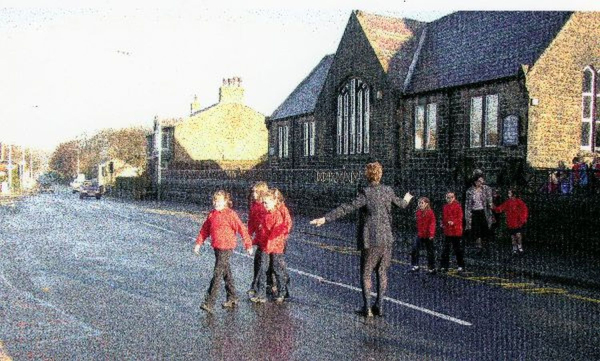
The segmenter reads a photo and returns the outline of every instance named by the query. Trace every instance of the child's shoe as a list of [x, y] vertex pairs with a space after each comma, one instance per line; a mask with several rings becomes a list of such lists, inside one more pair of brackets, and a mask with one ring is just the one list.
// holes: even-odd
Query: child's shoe
[[264, 303], [268, 300], [266, 298], [262, 297], [255, 296], [250, 298], [250, 301], [254, 303]]
[[412, 272], [416, 272], [419, 271], [419, 266], [413, 266], [410, 271]]
[[284, 302], [285, 301], [285, 297], [283, 296], [277, 296], [279, 297], [275, 298], [275, 302], [280, 304]]
[[230, 299], [232, 300], [228, 300], [222, 304], [222, 307], [225, 308], [232, 308], [236, 306], [238, 301], [236, 300], [238, 299]]
[[200, 306], [200, 308], [210, 314], [214, 313], [213, 312], [213, 310], [212, 306], [206, 303], [202, 303]]

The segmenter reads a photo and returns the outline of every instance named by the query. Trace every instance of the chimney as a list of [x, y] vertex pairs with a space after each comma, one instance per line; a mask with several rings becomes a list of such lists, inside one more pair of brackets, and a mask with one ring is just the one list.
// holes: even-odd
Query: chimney
[[197, 98], [197, 95], [194, 95], [194, 99], [192, 103], [190, 105], [190, 116], [192, 116], [197, 112], [200, 110], [200, 104]]
[[241, 86], [242, 80], [240, 77], [232, 77], [234, 78], [223, 79], [223, 84], [220, 88], [219, 93], [219, 103], [234, 103], [243, 104], [244, 100], [244, 88]]

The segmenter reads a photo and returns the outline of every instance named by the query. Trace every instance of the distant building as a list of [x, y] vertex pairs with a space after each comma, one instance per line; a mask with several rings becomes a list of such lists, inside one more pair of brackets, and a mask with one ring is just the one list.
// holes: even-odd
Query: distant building
[[589, 158], [600, 151], [600, 12], [562, 12], [484, 11], [456, 12], [429, 23], [353, 11], [335, 54], [326, 57], [268, 119], [269, 133], [269, 161], [272, 166], [332, 168], [362, 166], [367, 160], [378, 159], [387, 167], [398, 169], [404, 174], [465, 173], [465, 169], [482, 168], [495, 176], [509, 169], [521, 168], [526, 164], [539, 168], [555, 166], [559, 160], [568, 161], [577, 154]]
[[124, 161], [119, 159], [112, 159], [102, 163], [98, 165], [98, 173], [97, 177], [99, 185], [110, 186], [114, 186], [116, 182], [116, 177], [135, 177], [139, 176], [141, 172], [139, 168], [131, 166]]
[[251, 168], [266, 160], [267, 146], [267, 129], [265, 125], [265, 116], [244, 104], [244, 91], [241, 78], [236, 77], [227, 79], [223, 79], [223, 83], [219, 90], [219, 102], [202, 109], [196, 96], [190, 106], [190, 117], [175, 119], [155, 119], [155, 133], [148, 135], [148, 156], [154, 163], [158, 156], [158, 140], [157, 133], [160, 129], [161, 158], [164, 169], [204, 169], [219, 168], [223, 169], [238, 168]]

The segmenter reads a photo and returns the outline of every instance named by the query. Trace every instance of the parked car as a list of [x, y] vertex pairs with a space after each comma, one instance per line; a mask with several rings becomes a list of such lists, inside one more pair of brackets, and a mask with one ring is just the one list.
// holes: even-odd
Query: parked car
[[83, 174], [78, 174], [78, 175], [70, 184], [70, 185], [72, 189], [72, 193], [76, 193], [80, 191], [82, 186], [85, 181], [85, 175]]
[[84, 181], [79, 190], [79, 193], [80, 199], [84, 199], [86, 197], [95, 197], [96, 199], [100, 199], [102, 195], [102, 187], [99, 186], [97, 182], [91, 181]]
[[54, 193], [55, 189], [53, 184], [49, 183], [41, 183], [39, 186], [39, 192], [42, 193]]

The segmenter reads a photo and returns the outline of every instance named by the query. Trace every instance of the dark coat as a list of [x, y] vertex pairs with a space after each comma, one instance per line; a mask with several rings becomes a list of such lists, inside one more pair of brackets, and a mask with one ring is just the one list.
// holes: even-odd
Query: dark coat
[[392, 216], [391, 209], [393, 204], [404, 209], [409, 203], [396, 196], [392, 188], [388, 186], [379, 184], [371, 184], [362, 190], [353, 201], [341, 205], [326, 214], [325, 217], [326, 222], [330, 222], [342, 217], [356, 210], [359, 210], [359, 223], [357, 226], [357, 248], [360, 250], [378, 246], [392, 245], [394, 239], [392, 231]]

